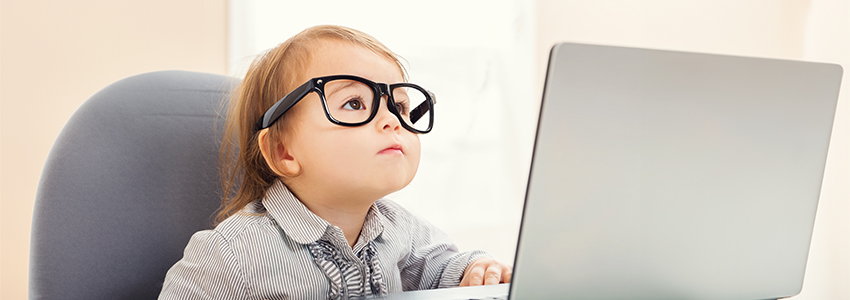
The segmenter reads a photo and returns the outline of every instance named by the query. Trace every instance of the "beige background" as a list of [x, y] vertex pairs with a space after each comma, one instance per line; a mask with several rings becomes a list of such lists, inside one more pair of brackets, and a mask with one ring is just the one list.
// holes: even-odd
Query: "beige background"
[[[95, 92], [116, 80], [147, 71], [177, 69], [226, 74], [227, 70], [227, 0], [56, 1], [1, 0], [0, 5], [0, 299], [25, 299], [31, 216], [38, 179], [49, 149], [64, 124], [77, 107]], [[542, 76], [549, 47], [557, 40], [766, 57], [835, 62], [850, 67], [850, 0], [551, 0], [534, 1], [536, 7], [537, 73]], [[850, 299], [850, 161], [849, 102], [845, 93], [840, 100], [803, 293], [794, 299]], [[231, 5], [242, 1], [230, 0]]]
[[0, 228], [0, 299], [26, 299], [30, 225], [37, 183], [49, 149], [64, 124], [77, 107], [90, 96], [110, 83], [129, 76], [154, 70], [175, 69], [220, 73], [226, 73], [226, 0], [179, 0], [112, 1], [106, 0], [54, 1], [3, 0], [0, 4], [0, 111]]

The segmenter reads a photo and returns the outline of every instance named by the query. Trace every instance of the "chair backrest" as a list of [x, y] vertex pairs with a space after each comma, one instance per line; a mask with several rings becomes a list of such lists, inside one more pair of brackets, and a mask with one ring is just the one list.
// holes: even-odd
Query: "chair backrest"
[[219, 207], [221, 190], [218, 172], [218, 154], [224, 110], [221, 105], [238, 80], [227, 76], [181, 71], [164, 71], [138, 75], [111, 84], [87, 100], [72, 116], [53, 145], [43, 170], [36, 197], [31, 238], [29, 299], [156, 299], [167, 271], [182, 256], [182, 251], [193, 233], [211, 227], [215, 210]]

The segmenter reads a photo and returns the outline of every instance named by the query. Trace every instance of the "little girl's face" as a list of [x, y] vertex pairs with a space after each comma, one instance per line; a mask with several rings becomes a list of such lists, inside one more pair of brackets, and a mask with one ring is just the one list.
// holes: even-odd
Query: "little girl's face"
[[[403, 128], [396, 116], [387, 109], [385, 95], [375, 118], [370, 123], [356, 127], [348, 127], [332, 124], [325, 115], [319, 96], [312, 92], [297, 104], [295, 132], [288, 146], [292, 154], [300, 162], [302, 171], [297, 180], [309, 186], [320, 189], [330, 198], [349, 199], [354, 198], [373, 201], [406, 186], [413, 178], [418, 168], [420, 157], [420, 143], [418, 135]], [[312, 58], [301, 81], [316, 77], [334, 75], [355, 75], [380, 83], [396, 83], [403, 82], [402, 72], [395, 63], [363, 47], [340, 41], [331, 40], [322, 42], [312, 53]]]

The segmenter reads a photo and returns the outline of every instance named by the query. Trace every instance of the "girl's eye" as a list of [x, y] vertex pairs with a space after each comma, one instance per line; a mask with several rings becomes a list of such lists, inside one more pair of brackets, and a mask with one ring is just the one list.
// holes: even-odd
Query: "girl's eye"
[[408, 110], [407, 103], [403, 102], [396, 102], [395, 105], [396, 109], [399, 113], [403, 115], [407, 115], [408, 114]]
[[358, 98], [357, 99], [353, 99], [348, 101], [344, 103], [342, 107], [343, 109], [354, 110], [361, 110], [365, 109], [362, 101]]

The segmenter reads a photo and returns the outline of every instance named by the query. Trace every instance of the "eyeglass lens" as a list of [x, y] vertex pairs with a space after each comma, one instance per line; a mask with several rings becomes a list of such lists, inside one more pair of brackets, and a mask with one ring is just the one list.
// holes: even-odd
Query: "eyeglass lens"
[[[354, 124], [363, 122], [367, 120], [376, 106], [372, 104], [375, 99], [372, 88], [368, 85], [360, 81], [344, 79], [339, 79], [326, 82], [324, 86], [325, 99], [330, 115], [335, 119], [341, 122]], [[392, 91], [395, 107], [401, 117], [401, 121], [414, 129], [422, 131], [429, 129], [431, 119], [430, 115], [433, 111], [426, 95], [418, 89], [404, 86], [397, 86]]]

